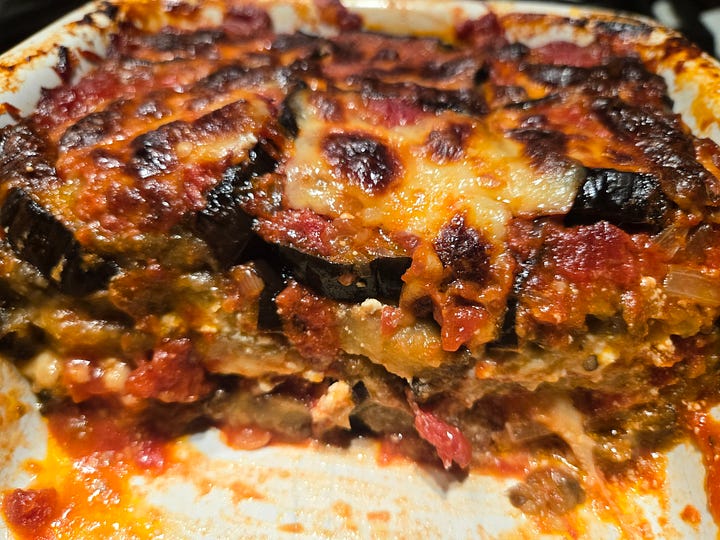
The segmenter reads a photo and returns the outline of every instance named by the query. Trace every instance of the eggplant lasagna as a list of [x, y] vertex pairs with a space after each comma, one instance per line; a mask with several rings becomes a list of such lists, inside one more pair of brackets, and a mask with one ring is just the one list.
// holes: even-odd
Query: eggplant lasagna
[[312, 438], [339, 444], [359, 435], [382, 438], [399, 453], [459, 472], [525, 456], [524, 477], [510, 493], [511, 501], [529, 514], [562, 514], [582, 501], [586, 490], [630, 469], [641, 457], [674, 442], [688, 425], [688, 404], [717, 398], [720, 292], [720, 149], [713, 140], [695, 137], [676, 112], [655, 63], [678, 46], [699, 53], [679, 38], [654, 51], [635, 43], [653, 29], [641, 23], [585, 22], [594, 37], [583, 45], [560, 40], [528, 44], [512, 38], [514, 28], [537, 26], [540, 16], [493, 15], [457, 22], [454, 32], [438, 37], [384, 34], [363, 28], [363, 20], [333, 0], [315, 0], [323, 32], [279, 31], [262, 4], [158, 2], [153, 9], [166, 15], [137, 25], [132, 17], [150, 8], [129, 3], [105, 57], [85, 77], [72, 77], [80, 54], [62, 49], [58, 71], [66, 82], [44, 93], [34, 113], [0, 130], [0, 348], [31, 381], [50, 418], [62, 411], [66, 430], [82, 434], [99, 410], [141, 437], [150, 432], [170, 437], [215, 425], [251, 446]]

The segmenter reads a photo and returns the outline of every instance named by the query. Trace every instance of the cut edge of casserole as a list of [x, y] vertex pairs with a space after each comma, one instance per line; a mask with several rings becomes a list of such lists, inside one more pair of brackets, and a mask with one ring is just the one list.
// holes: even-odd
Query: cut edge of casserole
[[[82, 54], [66, 50], [59, 70], [68, 82], [44, 93], [35, 113], [0, 132], [3, 321], [2, 347], [34, 385], [50, 418], [112, 411], [120, 428], [145, 436], [174, 436], [215, 424], [229, 433], [252, 430], [251, 445], [312, 437], [338, 445], [360, 434], [386, 439], [400, 454], [455, 470], [491, 468], [499, 460], [527, 459], [526, 477], [510, 492], [511, 502], [532, 516], [562, 516], [590, 494], [602, 498], [604, 482], [630, 474], [638, 460], [670, 445], [705, 420], [690, 405], [717, 401], [720, 247], [716, 208], [720, 203], [720, 150], [710, 137], [718, 130], [714, 117], [677, 116], [667, 88], [693, 103], [687, 73], [710, 61], [682, 39], [641, 22], [508, 13], [503, 5], [474, 17], [456, 14], [439, 41], [427, 33], [402, 38], [378, 32], [372, 10], [348, 11], [335, 1], [316, 1], [317, 33], [277, 32], [264, 8], [279, 9], [275, 3], [208, 3], [201, 9], [179, 1], [157, 19], [143, 19], [149, 34], [122, 21], [105, 60], [85, 77], [72, 77]], [[121, 3], [126, 17], [157, 12], [151, 2]], [[564, 39], [534, 39], [558, 26]], [[374, 33], [358, 31], [364, 15]], [[64, 424], [64, 437], [83, 437]]]

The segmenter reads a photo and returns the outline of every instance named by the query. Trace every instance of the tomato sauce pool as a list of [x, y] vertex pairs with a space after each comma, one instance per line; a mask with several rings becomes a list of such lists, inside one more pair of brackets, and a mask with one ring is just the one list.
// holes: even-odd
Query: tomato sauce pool
[[135, 493], [131, 484], [131, 478], [139, 475], [159, 475], [167, 468], [171, 448], [164, 440], [137, 427], [124, 426], [122, 420], [96, 411], [59, 411], [48, 416], [50, 432], [47, 457], [41, 462], [30, 462], [26, 466], [35, 479], [30, 489], [17, 489], [5, 492], [2, 498], [2, 514], [13, 534], [20, 539], [77, 538], [78, 532], [93, 538], [152, 538], [164, 532], [159, 516]]

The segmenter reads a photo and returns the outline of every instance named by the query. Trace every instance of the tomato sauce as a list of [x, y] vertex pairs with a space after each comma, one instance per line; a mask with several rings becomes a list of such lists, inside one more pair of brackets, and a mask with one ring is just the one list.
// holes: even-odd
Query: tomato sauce
[[[57, 419], [51, 418], [51, 435], [48, 442], [48, 454], [43, 462], [32, 462], [27, 465], [35, 479], [29, 489], [18, 489], [5, 492], [2, 497], [2, 512], [13, 534], [20, 539], [64, 539], [77, 538], [80, 531], [87, 538], [118, 538], [139, 539], [154, 538], [163, 534], [164, 527], [157, 513], [135, 493], [130, 481], [133, 476], [145, 474], [157, 474], [163, 470], [165, 461], [160, 457], [164, 452], [164, 446], [155, 444], [130, 445], [130, 449], [114, 448], [124, 436], [114, 437], [101, 422], [94, 426], [95, 432], [85, 441], [78, 439], [69, 431], [58, 431]], [[107, 443], [101, 443], [100, 432], [108, 437]], [[78, 456], [78, 451], [84, 451], [86, 455]]]
[[708, 501], [708, 508], [716, 523], [720, 523], [720, 423], [716, 420], [706, 411], [690, 411], [687, 418], [687, 426], [693, 440], [702, 454], [706, 472], [705, 485]]

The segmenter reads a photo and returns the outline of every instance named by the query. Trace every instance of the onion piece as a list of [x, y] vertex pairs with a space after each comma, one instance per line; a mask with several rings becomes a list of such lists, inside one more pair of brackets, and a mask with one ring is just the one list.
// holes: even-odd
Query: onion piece
[[239, 293], [244, 297], [253, 298], [259, 296], [265, 286], [263, 279], [258, 274], [254, 268], [248, 265], [242, 265], [232, 269], [231, 274], [237, 287]]
[[671, 266], [669, 271], [664, 280], [664, 287], [667, 294], [708, 306], [720, 306], [720, 277], [706, 275], [701, 270], [678, 266]]
[[516, 443], [529, 443], [553, 434], [545, 425], [529, 420], [522, 421], [507, 421], [505, 424], [505, 429], [511, 442]]
[[670, 257], [674, 256], [680, 248], [685, 246], [687, 240], [688, 232], [687, 227], [683, 227], [673, 224], [654, 237], [653, 242]]

